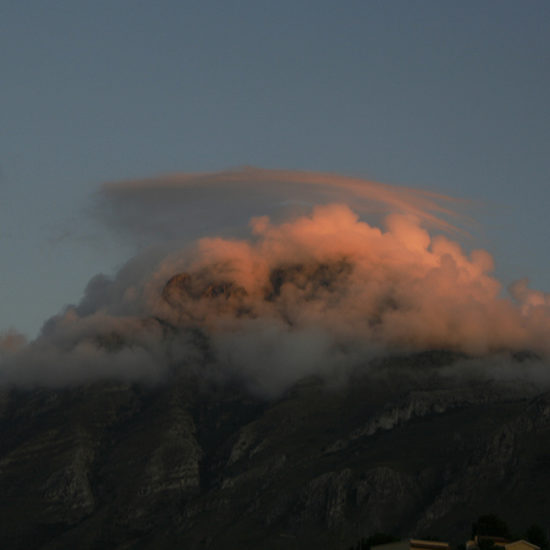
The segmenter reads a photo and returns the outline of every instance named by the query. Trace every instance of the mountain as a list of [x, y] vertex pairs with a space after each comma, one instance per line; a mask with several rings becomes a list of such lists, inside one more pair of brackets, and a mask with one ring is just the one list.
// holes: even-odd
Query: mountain
[[61, 389], [2, 389], [0, 396], [0, 539], [3, 549], [190, 549], [344, 549], [360, 538], [381, 530], [403, 536], [438, 536], [461, 543], [469, 534], [471, 524], [481, 513], [497, 513], [521, 529], [533, 523], [546, 524], [550, 505], [550, 393], [532, 384], [493, 381], [473, 376], [449, 376], [445, 367], [462, 359], [455, 354], [435, 351], [379, 360], [338, 382], [307, 377], [276, 398], [265, 398], [246, 389], [240, 382], [214, 372], [206, 376], [194, 369], [177, 371], [156, 387], [107, 381]]

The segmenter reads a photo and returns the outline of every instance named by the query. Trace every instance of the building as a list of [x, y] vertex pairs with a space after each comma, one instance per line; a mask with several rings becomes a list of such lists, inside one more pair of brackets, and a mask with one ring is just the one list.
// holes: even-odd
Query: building
[[482, 536], [477, 536], [472, 540], [467, 541], [466, 546], [466, 550], [478, 550], [481, 548], [487, 548], [494, 547], [505, 550], [541, 550], [540, 547], [527, 541], [522, 539], [515, 541], [510, 541], [502, 537]]

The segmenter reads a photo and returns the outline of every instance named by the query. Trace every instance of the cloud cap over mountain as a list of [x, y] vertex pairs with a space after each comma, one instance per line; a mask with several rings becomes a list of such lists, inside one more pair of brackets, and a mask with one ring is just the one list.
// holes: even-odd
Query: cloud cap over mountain
[[[201, 369], [211, 365], [239, 375], [262, 391], [274, 394], [306, 375], [340, 376], [352, 367], [367, 366], [372, 356], [442, 348], [478, 357], [527, 350], [545, 358], [550, 352], [550, 300], [546, 294], [530, 290], [524, 280], [511, 286], [512, 299], [503, 297], [501, 284], [493, 275], [493, 258], [484, 250], [465, 251], [459, 242], [461, 217], [451, 208], [462, 203], [437, 194], [327, 174], [249, 169], [104, 185], [100, 192], [100, 211], [108, 223], [142, 243], [171, 244], [141, 251], [112, 278], [100, 275], [91, 279], [82, 302], [47, 321], [39, 337], [27, 345], [14, 346], [15, 336], [4, 337], [1, 373], [6, 382], [60, 384], [110, 377], [157, 380], [176, 365], [191, 364]], [[251, 219], [248, 226], [242, 223], [244, 215]]]

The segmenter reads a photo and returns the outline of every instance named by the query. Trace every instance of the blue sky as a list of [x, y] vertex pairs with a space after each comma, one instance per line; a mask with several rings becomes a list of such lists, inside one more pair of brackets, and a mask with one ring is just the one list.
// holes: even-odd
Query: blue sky
[[550, 194], [550, 3], [539, 1], [347, 1], [209, 1], [97, 2], [53, 1], [3, 2], [0, 7], [1, 128], [0, 135], [0, 330], [12, 327], [34, 335], [44, 320], [67, 303], [78, 301], [89, 278], [100, 271], [110, 273], [131, 255], [130, 246], [103, 232], [88, 215], [91, 198], [102, 182], [173, 172], [213, 171], [241, 165], [337, 172], [475, 199], [476, 243], [494, 253], [499, 278], [505, 283], [528, 275], [534, 287], [550, 291], [548, 246]]

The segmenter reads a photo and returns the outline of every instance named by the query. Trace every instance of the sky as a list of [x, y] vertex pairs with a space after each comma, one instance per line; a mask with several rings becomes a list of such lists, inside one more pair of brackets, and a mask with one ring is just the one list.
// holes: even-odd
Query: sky
[[426, 190], [472, 200], [470, 214], [477, 222], [471, 230], [475, 244], [493, 253], [498, 278], [506, 284], [528, 275], [532, 287], [550, 291], [548, 247], [550, 194], [550, 4], [545, 2], [477, 1], [352, 1], [341, 3], [323, 1], [233, 2], [209, 1], [105, 2], [88, 3], [68, 1], [0, 3], [1, 134], [0, 142], [0, 331], [14, 328], [33, 337], [44, 321], [67, 304], [79, 302], [89, 279], [98, 272], [113, 273], [134, 253], [136, 244], [113, 232], [95, 214], [95, 201], [101, 184], [177, 173], [214, 172], [241, 166], [335, 173]]

